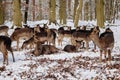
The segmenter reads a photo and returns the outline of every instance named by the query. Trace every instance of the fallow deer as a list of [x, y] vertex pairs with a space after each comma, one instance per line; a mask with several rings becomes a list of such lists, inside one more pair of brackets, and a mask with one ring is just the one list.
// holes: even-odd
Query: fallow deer
[[31, 38], [23, 42], [22, 47], [20, 48], [25, 49], [27, 49], [28, 45], [30, 49], [34, 48], [34, 37], [31, 37]]
[[76, 40], [79, 41], [83, 40], [84, 41], [86, 42], [86, 49], [88, 50], [89, 45], [89, 41], [91, 41], [90, 36], [90, 32], [91, 34], [92, 29], [90, 30], [79, 30], [75, 31], [72, 35], [72, 39], [70, 40], [72, 40], [72, 44], [75, 45], [76, 44]]
[[7, 37], [8, 35], [8, 33], [9, 27], [5, 25], [0, 25], [0, 33], [4, 33]]
[[52, 45], [42, 45], [42, 43], [41, 42], [37, 42], [35, 49], [33, 52], [34, 55], [37, 56], [45, 54], [50, 54], [58, 52], [59, 49]]
[[42, 28], [40, 28], [40, 32], [35, 32], [34, 38], [35, 42], [39, 42], [37, 41], [42, 42], [48, 42], [50, 44], [51, 42], [54, 46], [55, 45], [56, 33], [52, 30], [47, 27], [48, 28], [44, 27]]
[[72, 28], [69, 26], [67, 26], [67, 30], [64, 29], [64, 27], [60, 27], [58, 30], [58, 45], [62, 46], [62, 42], [64, 37], [70, 38], [71, 41], [71, 36], [72, 32], [73, 32], [75, 31], [70, 29]]
[[[3, 60], [3, 64], [7, 64], [8, 65], [8, 51], [10, 51], [12, 55], [12, 58], [13, 58], [13, 62], [15, 62], [15, 58], [14, 58], [14, 55], [12, 50], [11, 43], [12, 42], [11, 39], [8, 37], [7, 36], [0, 36], [0, 51], [2, 52], [4, 60]], [[7, 51], [7, 50], [9, 50]]]
[[32, 37], [34, 32], [33, 29], [27, 28], [20, 28], [22, 29], [15, 30], [10, 37], [12, 40], [13, 41], [17, 41], [17, 50], [19, 50], [19, 40], [22, 39], [27, 39], [27, 40], [31, 38]]
[[81, 46], [81, 42], [83, 41], [76, 41], [76, 45], [66, 45], [63, 50], [63, 51], [70, 52], [77, 52], [80, 46]]
[[99, 37], [98, 32], [99, 32], [96, 27], [95, 27], [91, 33], [90, 36], [94, 43], [99, 47], [100, 51], [100, 62], [102, 62], [102, 55], [103, 53], [106, 61], [106, 55], [108, 55], [108, 61], [111, 61], [111, 52], [114, 46], [114, 36], [112, 30], [109, 28], [107, 28], [105, 32], [103, 32]]

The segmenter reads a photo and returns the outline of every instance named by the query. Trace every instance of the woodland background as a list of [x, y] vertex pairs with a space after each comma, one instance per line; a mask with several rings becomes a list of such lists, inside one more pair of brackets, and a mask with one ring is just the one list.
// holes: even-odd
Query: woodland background
[[[0, 0], [0, 24], [4, 24], [6, 20], [7, 21], [11, 21], [13, 22], [13, 26], [16, 26], [21, 27], [23, 22], [23, 24], [27, 24], [27, 21], [31, 21], [48, 20], [50, 25], [52, 23], [58, 24], [66, 24], [67, 19], [69, 19], [73, 20], [75, 28], [77, 25], [78, 27], [78, 21], [80, 20], [85, 21], [89, 21], [96, 20], [97, 22], [96, 26], [97, 25], [101, 27], [104, 27], [104, 22], [110, 23], [114, 23], [115, 21], [120, 19], [120, 0]], [[57, 20], [60, 20], [60, 22], [58, 23]]]

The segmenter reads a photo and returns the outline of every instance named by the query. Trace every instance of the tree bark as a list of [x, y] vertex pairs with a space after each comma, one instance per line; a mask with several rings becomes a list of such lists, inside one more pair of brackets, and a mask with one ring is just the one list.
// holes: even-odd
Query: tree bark
[[20, 8], [20, 0], [13, 0], [13, 25], [18, 27], [22, 27], [22, 14]]
[[60, 20], [60, 24], [66, 24], [66, 17], [67, 19], [66, 14], [66, 0], [60, 0], [60, 5], [59, 12]]
[[77, 8], [75, 16], [74, 25], [76, 28], [78, 26], [79, 18], [83, 17], [81, 16], [82, 14], [82, 7], [83, 1], [81, 0], [79, 0], [79, 4]]
[[28, 12], [28, 10], [29, 0], [26, 0], [25, 12], [24, 17], [24, 23], [27, 24]]
[[74, 0], [74, 8], [73, 19], [74, 22], [75, 18], [77, 7], [79, 3], [78, 0]]
[[53, 23], [56, 24], [57, 24], [56, 17], [56, 0], [50, 0], [49, 5], [49, 9], [50, 7], [49, 12], [49, 24]]
[[84, 8], [84, 20], [88, 21], [89, 18], [88, 13], [89, 15], [88, 11], [89, 12], [88, 2], [86, 2]]
[[4, 9], [4, 7], [3, 0], [0, 0], [0, 25], [3, 24], [4, 24], [5, 15], [3, 14], [5, 14]]
[[96, 8], [97, 13], [96, 11], [97, 22], [97, 25], [100, 27], [104, 27], [104, 1], [102, 0], [96, 0], [96, 5], [97, 3]]

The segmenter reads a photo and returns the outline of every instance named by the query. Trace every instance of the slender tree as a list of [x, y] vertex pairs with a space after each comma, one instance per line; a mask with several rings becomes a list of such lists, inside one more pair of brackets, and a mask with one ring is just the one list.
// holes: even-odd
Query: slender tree
[[68, 14], [67, 18], [70, 19], [71, 19], [71, 10], [72, 12], [71, 8], [71, 4], [72, 2], [71, 1], [73, 0], [66, 0], [67, 2], [67, 10], [68, 8], [67, 13], [68, 11], [67, 15]]
[[22, 14], [20, 8], [20, 0], [13, 0], [13, 25], [18, 27], [22, 27]]
[[39, 10], [37, 18], [37, 20], [42, 20], [42, 2], [43, 1], [39, 0], [39, 9], [37, 10]]
[[60, 6], [59, 10], [60, 22], [62, 24], [66, 24], [66, 0], [60, 0]]
[[84, 6], [84, 20], [88, 21], [89, 17], [88, 14], [89, 16], [89, 9], [88, 2], [86, 2]]
[[73, 20], [75, 20], [75, 17], [78, 4], [79, 4], [78, 0], [74, 0], [74, 11], [73, 16]]
[[114, 10], [115, 7], [114, 2], [116, 0], [105, 0], [105, 20], [107, 20], [110, 24], [112, 22], [114, 15], [115, 8]]
[[26, 0], [25, 12], [24, 17], [24, 23], [27, 24], [28, 11], [28, 8], [29, 0]]
[[93, 20], [93, 14], [95, 13], [92, 12], [93, 10], [92, 0], [89, 0], [89, 20]]
[[49, 12], [49, 24], [53, 23], [56, 24], [57, 24], [56, 17], [56, 0], [50, 0], [49, 5], [49, 9], [50, 7]]
[[33, 20], [32, 18], [33, 22], [35, 19], [35, 0], [32, 0], [33, 5], [32, 3], [33, 6], [32, 9]]
[[4, 24], [4, 17], [5, 19], [4, 11], [4, 7], [3, 0], [0, 0], [0, 25], [3, 24]]
[[96, 15], [97, 21], [97, 25], [101, 27], [104, 27], [104, 0], [96, 0]]
[[79, 18], [83, 17], [81, 16], [82, 14], [82, 7], [83, 1], [81, 0], [79, 0], [79, 6], [78, 4], [75, 16], [74, 25], [76, 28], [78, 26]]

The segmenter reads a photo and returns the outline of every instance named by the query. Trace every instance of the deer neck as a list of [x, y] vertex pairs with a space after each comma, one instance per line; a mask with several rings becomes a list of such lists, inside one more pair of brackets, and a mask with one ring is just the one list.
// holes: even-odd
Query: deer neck
[[101, 48], [101, 40], [99, 39], [99, 35], [96, 34], [96, 36], [95, 34], [93, 39], [92, 39], [95, 44], [100, 48]]

